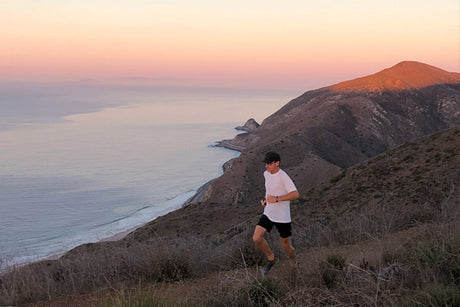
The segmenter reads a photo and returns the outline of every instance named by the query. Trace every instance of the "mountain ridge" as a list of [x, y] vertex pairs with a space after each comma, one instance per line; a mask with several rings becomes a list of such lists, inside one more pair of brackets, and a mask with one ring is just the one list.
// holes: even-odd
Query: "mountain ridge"
[[[266, 118], [258, 128], [251, 132], [237, 135], [234, 139], [224, 141], [229, 145], [241, 150], [241, 154], [224, 173], [210, 185], [204, 198], [195, 200], [197, 204], [203, 202], [253, 203], [263, 195], [263, 181], [260, 174], [264, 167], [260, 162], [265, 152], [272, 150], [278, 151], [283, 159], [281, 165], [293, 178], [300, 190], [305, 191], [339, 173], [344, 169], [370, 158], [407, 141], [460, 124], [460, 74], [447, 72], [426, 64], [405, 61], [383, 71], [387, 75], [392, 75], [405, 80], [413, 79], [430, 80], [436, 84], [425, 87], [399, 90], [365, 91], [334, 90], [328, 87], [309, 91], [289, 102], [273, 114]], [[362, 80], [368, 81], [383, 74], [379, 73], [358, 79], [360, 84]], [[445, 80], [451, 82], [459, 76], [458, 83], [436, 83]]]
[[371, 75], [342, 82], [329, 86], [326, 88], [336, 91], [397, 91], [414, 89], [418, 89], [438, 84], [454, 84], [460, 82], [460, 73], [452, 73], [430, 65], [414, 61], [403, 61], [391, 67]]

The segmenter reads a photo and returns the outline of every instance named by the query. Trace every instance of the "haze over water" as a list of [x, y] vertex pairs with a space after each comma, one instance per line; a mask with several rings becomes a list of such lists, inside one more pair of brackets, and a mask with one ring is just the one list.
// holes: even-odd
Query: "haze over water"
[[0, 255], [4, 266], [26, 262], [63, 252], [80, 244], [97, 241], [139, 226], [165, 213], [180, 207], [202, 184], [220, 175], [225, 161], [237, 156], [237, 152], [211, 146], [217, 141], [233, 137], [237, 132], [233, 128], [251, 117], [261, 121], [299, 93], [290, 91], [181, 88], [163, 88], [144, 86], [112, 86], [81, 83], [77, 84], [17, 84], [3, 85], [0, 100], [2, 109], [0, 129]]

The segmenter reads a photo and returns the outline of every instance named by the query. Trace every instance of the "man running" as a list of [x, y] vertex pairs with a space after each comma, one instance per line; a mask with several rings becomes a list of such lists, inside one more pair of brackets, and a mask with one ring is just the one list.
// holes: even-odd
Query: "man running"
[[279, 168], [280, 162], [280, 156], [274, 152], [267, 152], [264, 159], [266, 170], [264, 173], [265, 181], [266, 195], [265, 199], [261, 200], [261, 205], [264, 206], [264, 212], [259, 221], [255, 229], [253, 236], [253, 240], [262, 252], [267, 256], [268, 262], [261, 270], [263, 276], [269, 272], [272, 267], [279, 261], [270, 248], [267, 242], [264, 238], [265, 232], [270, 232], [274, 225], [279, 232], [281, 245], [287, 254], [291, 261], [291, 266], [296, 269], [297, 263], [295, 251], [290, 242], [291, 230], [290, 200], [298, 199], [299, 195], [297, 189], [292, 180], [283, 170]]

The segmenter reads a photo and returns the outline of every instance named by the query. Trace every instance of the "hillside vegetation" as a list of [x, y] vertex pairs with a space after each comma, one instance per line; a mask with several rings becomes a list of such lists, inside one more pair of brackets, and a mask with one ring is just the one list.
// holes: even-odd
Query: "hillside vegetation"
[[[279, 245], [276, 232], [270, 235], [269, 240], [282, 260], [265, 279], [261, 278], [256, 267], [264, 260], [251, 241], [253, 227], [261, 208], [256, 205], [205, 204], [198, 210], [186, 209], [161, 217], [120, 241], [83, 245], [58, 260], [42, 262], [14, 269], [0, 279], [0, 305], [19, 305], [29, 303], [40, 306], [112, 306], [293, 306], [458, 306], [460, 302], [460, 189], [460, 127], [455, 127], [402, 145], [347, 169], [320, 186], [305, 192], [292, 205], [294, 241], [301, 265], [299, 271], [291, 271]], [[219, 210], [230, 206], [240, 222], [227, 227], [224, 217], [218, 215]]]

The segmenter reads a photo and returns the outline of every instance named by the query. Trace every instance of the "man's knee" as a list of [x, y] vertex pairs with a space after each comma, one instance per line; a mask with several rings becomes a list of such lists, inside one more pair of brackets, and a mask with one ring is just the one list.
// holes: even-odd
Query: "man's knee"
[[292, 249], [292, 248], [289, 238], [281, 238], [280, 242], [282, 247], [286, 250], [287, 249]]
[[266, 231], [264, 228], [258, 225], [257, 225], [254, 231], [253, 237], [253, 241], [258, 245], [262, 243], [264, 239], [264, 235]]
[[262, 243], [263, 239], [263, 236], [262, 236], [258, 234], [254, 233], [253, 238], [253, 240], [255, 244], [259, 244]]

